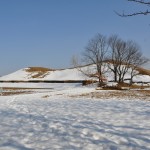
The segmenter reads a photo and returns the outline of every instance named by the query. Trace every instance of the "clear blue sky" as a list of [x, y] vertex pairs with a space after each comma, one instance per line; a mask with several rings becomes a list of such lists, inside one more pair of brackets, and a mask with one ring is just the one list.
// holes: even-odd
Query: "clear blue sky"
[[112, 34], [116, 34], [125, 40], [130, 39], [136, 41], [140, 45], [145, 56], [150, 57], [150, 16], [139, 16], [127, 18], [122, 18], [118, 16], [114, 13], [114, 10], [120, 12], [124, 10], [127, 12], [131, 12], [140, 9], [144, 9], [140, 6], [134, 4], [125, 0], [0, 0], [0, 75], [4, 75], [22, 68], [30, 66], [39, 66], [53, 68], [64, 68], [70, 66], [70, 60], [73, 54], [79, 55], [83, 52], [86, 45], [89, 39], [90, 39], [98, 33], [108, 36]]

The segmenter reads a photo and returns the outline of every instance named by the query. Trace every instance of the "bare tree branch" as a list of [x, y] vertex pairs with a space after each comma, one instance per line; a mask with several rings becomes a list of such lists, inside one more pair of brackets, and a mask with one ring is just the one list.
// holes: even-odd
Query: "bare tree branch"
[[138, 15], [146, 15], [150, 14], [150, 11], [148, 10], [147, 10], [144, 12], [141, 11], [139, 12], [129, 14], [125, 14], [124, 12], [121, 14], [115, 11], [116, 14], [121, 17], [130, 17]]
[[[150, 10], [148, 9], [146, 10], [140, 11], [133, 13], [129, 13], [127, 14], [123, 12], [124, 13], [119, 13], [115, 11], [114, 11], [118, 16], [123, 17], [130, 17], [140, 15], [146, 15], [150, 14]], [[138, 3], [144, 5], [146, 5], [148, 8], [150, 5], [150, 1], [140, 0], [128, 0], [129, 2], [133, 2]]]
[[150, 2], [146, 2], [145, 0], [129, 0], [127, 1], [139, 3], [143, 4], [150, 5]]

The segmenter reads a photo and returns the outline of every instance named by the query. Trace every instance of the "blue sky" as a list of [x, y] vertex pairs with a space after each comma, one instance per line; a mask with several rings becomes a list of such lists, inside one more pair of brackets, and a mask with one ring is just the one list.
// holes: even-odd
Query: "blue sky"
[[144, 55], [150, 58], [150, 16], [138, 16], [134, 17], [122, 18], [118, 16], [114, 13], [114, 10], [120, 12], [124, 11], [127, 12], [133, 12], [140, 9], [145, 9], [140, 6], [125, 0], [56, 0], [0, 0], [0, 75], [4, 75], [22, 68], [32, 66], [39, 66], [53, 68], [61, 68], [70, 67], [70, 60], [73, 55], [79, 55], [83, 52], [85, 47], [90, 39], [98, 33], [108, 36], [115, 34], [119, 35], [123, 39], [127, 40], [130, 39], [136, 41], [141, 47]]

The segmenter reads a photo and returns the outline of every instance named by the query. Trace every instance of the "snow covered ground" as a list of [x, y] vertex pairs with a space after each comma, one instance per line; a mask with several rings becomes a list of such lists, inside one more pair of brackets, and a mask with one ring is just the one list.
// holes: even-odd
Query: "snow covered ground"
[[[81, 98], [75, 96], [71, 97], [71, 95], [87, 93], [93, 92], [95, 89], [92, 87], [83, 87], [76, 84], [55, 84], [54, 89], [46, 90], [45, 92], [41, 93], [26, 94], [10, 96], [0, 96], [0, 150], [54, 150], [58, 149], [65, 150], [137, 150], [150, 150], [150, 101], [133, 100], [133, 101], [122, 98], [121, 102], [116, 99], [95, 99], [83, 97]], [[46, 85], [41, 84], [40, 86], [46, 87]], [[30, 88], [34, 85], [30, 84]], [[21, 86], [19, 82], [18, 86]]]
[[[0, 81], [18, 80], [22, 81], [37, 80], [55, 80], [59, 81], [59, 80], [63, 81], [64, 80], [87, 80], [92, 79], [97, 80], [97, 78], [90, 78], [88, 77], [80, 71], [79, 70], [75, 68], [59, 70], [43, 72], [45, 73], [41, 75], [43, 76], [38, 76], [39, 72], [37, 71], [30, 72], [26, 71], [30, 68], [24, 68], [10, 74], [0, 77]], [[149, 82], [150, 84], [150, 75], [140, 75], [140, 74], [136, 76], [133, 79], [134, 82]], [[92, 75], [94, 71], [96, 74], [96, 67], [95, 65], [91, 65], [89, 66], [85, 66], [81, 68], [82, 71], [90, 74], [91, 73]], [[107, 72], [105, 74], [105, 78], [108, 80], [106, 81], [111, 81], [115, 78], [112, 77], [114, 76], [112, 72], [109, 70], [108, 72], [108, 68], [106, 68]], [[130, 74], [131, 70], [129, 69], [125, 76], [125, 79], [130, 79]]]

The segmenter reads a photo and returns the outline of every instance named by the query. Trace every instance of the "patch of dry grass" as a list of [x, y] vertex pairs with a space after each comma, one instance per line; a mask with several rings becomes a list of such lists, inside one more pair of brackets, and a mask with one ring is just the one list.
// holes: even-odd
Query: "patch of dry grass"
[[13, 87], [4, 87], [1, 89], [6, 90], [14, 90], [12, 91], [19, 90], [28, 90], [41, 89], [54, 89], [52, 88], [27, 88]]
[[100, 90], [123, 90], [136, 89], [141, 89], [150, 88], [150, 86], [148, 85], [140, 85], [134, 84], [130, 85], [129, 83], [119, 83], [115, 86], [105, 86]]
[[50, 95], [46, 95], [42, 96], [42, 98], [48, 98], [49, 96]]
[[30, 94], [34, 92], [31, 91], [13, 91], [9, 92], [4, 92], [0, 95], [3, 96], [8, 96], [15, 95], [26, 94]]
[[30, 68], [26, 69], [26, 71], [32, 74], [32, 73], [37, 73], [31, 76], [33, 77], [31, 78], [44, 78], [47, 74], [49, 71], [56, 71], [53, 69], [46, 68], [40, 67], [28, 67]]
[[31, 94], [35, 92], [36, 91], [37, 92], [39, 90], [45, 90], [49, 89], [47, 90], [52, 89], [54, 88], [26, 88], [12, 87], [3, 87], [2, 89], [3, 89], [1, 94], [0, 92], [1, 96], [9, 96], [14, 95], [27, 94]]
[[54, 71], [54, 69], [45, 68], [41, 67], [29, 67], [29, 68], [25, 70], [28, 72], [45, 72], [43, 73], [50, 71]]
[[149, 75], [150, 77], [150, 70], [139, 67], [138, 66], [137, 71], [139, 71], [139, 74], [144, 75]]
[[111, 90], [106, 92], [98, 91], [89, 93], [85, 93], [78, 96], [81, 97], [94, 98], [99, 99], [117, 99], [119, 100], [124, 99], [128, 100], [132, 100], [136, 99], [135, 100], [139, 99], [142, 100], [146, 100], [150, 101], [150, 90], [115, 90], [117, 91], [113, 90]]

